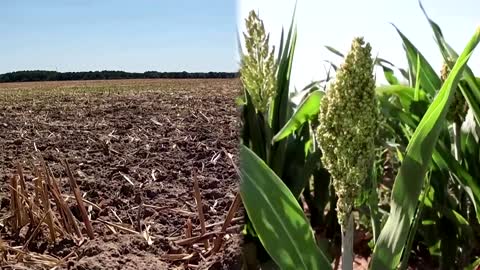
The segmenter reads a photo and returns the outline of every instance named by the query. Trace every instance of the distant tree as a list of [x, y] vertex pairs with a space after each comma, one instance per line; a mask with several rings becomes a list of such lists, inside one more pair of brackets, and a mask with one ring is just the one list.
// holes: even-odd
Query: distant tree
[[177, 79], [200, 78], [238, 78], [238, 72], [200, 72], [190, 73], [185, 71], [179, 72], [167, 72], [149, 71], [142, 73], [136, 73], [120, 71], [99, 71], [77, 72], [62, 72], [38, 70], [34, 70], [30, 71], [20, 71], [0, 74], [0, 82], [17, 82], [40, 81], [57, 81], [80, 80], [101, 80], [124, 79], [149, 79], [168, 78]]

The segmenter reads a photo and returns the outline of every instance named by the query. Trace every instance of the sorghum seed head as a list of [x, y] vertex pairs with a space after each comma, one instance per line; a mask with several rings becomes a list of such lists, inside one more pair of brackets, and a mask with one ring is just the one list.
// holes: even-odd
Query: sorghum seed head
[[317, 132], [318, 143], [322, 151], [322, 162], [331, 175], [336, 193], [338, 197], [337, 206], [337, 211], [339, 222], [342, 226], [346, 225], [346, 219], [351, 212], [356, 198], [363, 183], [368, 176], [374, 160], [375, 152], [374, 140], [378, 132], [379, 111], [375, 94], [375, 83], [373, 75], [373, 62], [371, 56], [371, 48], [369, 44], [365, 44], [363, 38], [355, 38], [352, 43], [351, 49], [341, 66], [337, 71], [335, 80], [331, 83], [322, 101], [319, 117], [319, 125]]
[[275, 95], [276, 81], [276, 64], [274, 56], [274, 47], [270, 52], [269, 43], [269, 36], [266, 35], [264, 25], [255, 12], [251, 11], [246, 21], [247, 33], [244, 33], [245, 45], [247, 52], [243, 57], [241, 63], [241, 68], [240, 72], [243, 85], [251, 97], [255, 108], [261, 112], [265, 111], [271, 99], [273, 99]]
[[[447, 120], [460, 124], [465, 120], [466, 115], [468, 111], [468, 105], [464, 97], [459, 88], [458, 87], [454, 95], [453, 100], [450, 106], [446, 116]], [[442, 82], [445, 82], [450, 72], [449, 64], [444, 63], [441, 70], [441, 78]]]

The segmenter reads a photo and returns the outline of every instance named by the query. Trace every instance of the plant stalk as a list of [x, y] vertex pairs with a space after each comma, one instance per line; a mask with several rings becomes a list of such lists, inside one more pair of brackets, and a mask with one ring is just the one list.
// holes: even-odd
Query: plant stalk
[[454, 151], [455, 159], [460, 162], [461, 158], [461, 123], [454, 122], [453, 124], [453, 128], [454, 146]]
[[[461, 127], [462, 123], [460, 122], [454, 122], [452, 127], [453, 129], [454, 151], [455, 159], [460, 163], [462, 158], [461, 141]], [[460, 201], [461, 209], [462, 214], [468, 216], [468, 204], [466, 198], [464, 195], [463, 189], [460, 185], [456, 185], [457, 193], [457, 195]]]
[[352, 270], [353, 268], [353, 250], [354, 230], [354, 226], [353, 217], [352, 213], [350, 213], [347, 219], [347, 224], [346, 228], [342, 226], [342, 250], [341, 248], [342, 254], [342, 270]]

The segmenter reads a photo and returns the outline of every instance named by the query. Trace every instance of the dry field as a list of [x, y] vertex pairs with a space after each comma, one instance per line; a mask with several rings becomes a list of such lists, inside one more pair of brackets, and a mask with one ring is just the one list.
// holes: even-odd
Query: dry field
[[[119, 80], [115, 81], [95, 81], [16, 83], [0, 84], [0, 232], [0, 266], [29, 269], [172, 269], [239, 269], [242, 214], [240, 208], [227, 217], [237, 193], [238, 180], [233, 163], [236, 159], [239, 123], [234, 99], [239, 93], [240, 85], [238, 80]], [[196, 180], [198, 184], [197, 194], [195, 187]]]

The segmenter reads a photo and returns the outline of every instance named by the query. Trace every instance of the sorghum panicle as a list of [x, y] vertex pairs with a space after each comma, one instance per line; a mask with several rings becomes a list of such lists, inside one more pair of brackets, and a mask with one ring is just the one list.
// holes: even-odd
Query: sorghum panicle
[[[457, 88], [451, 105], [450, 106], [446, 116], [447, 120], [457, 123], [463, 123], [464, 120], [468, 111], [468, 105], [459, 88]], [[441, 74], [441, 79], [444, 83], [450, 73], [450, 69], [447, 63], [444, 63], [442, 67]]]
[[247, 53], [243, 57], [241, 65], [241, 80], [245, 89], [247, 90], [251, 97], [255, 107], [259, 111], [264, 112], [271, 99], [275, 97], [276, 77], [276, 64], [274, 56], [274, 47], [270, 52], [269, 43], [269, 36], [265, 34], [265, 29], [263, 23], [258, 17], [254, 11], [251, 11], [246, 21], [247, 33], [244, 33], [244, 35]]
[[379, 111], [375, 94], [375, 83], [373, 75], [373, 62], [371, 56], [371, 48], [369, 44], [365, 44], [363, 38], [355, 38], [350, 51], [341, 67], [337, 70], [336, 79], [330, 85], [322, 101], [319, 117], [318, 142], [322, 152], [322, 162], [331, 175], [336, 193], [338, 197], [337, 208], [339, 223], [344, 227], [347, 218], [351, 212], [356, 198], [363, 183], [368, 176], [374, 160], [375, 150], [374, 139], [378, 132]]

